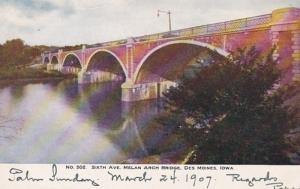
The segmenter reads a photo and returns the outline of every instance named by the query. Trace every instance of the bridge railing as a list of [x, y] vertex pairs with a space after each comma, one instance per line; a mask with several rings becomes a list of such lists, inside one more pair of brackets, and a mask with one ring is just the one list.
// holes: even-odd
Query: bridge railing
[[170, 32], [159, 33], [147, 35], [142, 36], [133, 38], [137, 41], [149, 41], [175, 37], [186, 37], [196, 35], [202, 35], [215, 33], [226, 32], [238, 31], [255, 28], [261, 27], [265, 27], [269, 25], [271, 21], [271, 14], [265, 14], [267, 15], [262, 15], [258, 16], [234, 20], [211, 24], [199, 26], [183, 29], [178, 30], [174, 30]]
[[[168, 32], [159, 33], [135, 37], [132, 39], [136, 42], [143, 42], [159, 40], [170, 38], [187, 37], [191, 36], [211, 34], [216, 33], [227, 32], [240, 31], [248, 29], [260, 28], [267, 27], [271, 22], [272, 18], [272, 14], [266, 14], [258, 16], [239, 19], [228, 21], [211, 24], [193, 27], [183, 29], [175, 30]], [[123, 45], [127, 43], [127, 39], [118, 40], [101, 43], [96, 44], [92, 45], [87, 45], [87, 48], [94, 48], [103, 47], [116, 46]], [[44, 54], [57, 52], [59, 50], [54, 50], [49, 52], [44, 52]], [[70, 51], [64, 51], [65, 54]], [[73, 52], [72, 50], [69, 52]]]
[[[271, 21], [271, 14], [265, 14], [267, 15], [262, 15], [258, 16], [239, 19], [228, 21], [217, 23], [205, 25], [193, 27], [184, 29], [174, 30], [170, 32], [165, 32], [147, 35], [132, 38], [137, 42], [142, 42], [151, 41], [169, 38], [178, 37], [185, 37], [197, 35], [202, 35], [214, 33], [238, 31], [257, 27], [268, 26], [268, 25]], [[103, 47], [112, 46], [116, 46], [123, 45], [127, 43], [127, 39], [120, 39], [122, 40], [118, 40], [101, 43], [86, 46], [89, 48]]]

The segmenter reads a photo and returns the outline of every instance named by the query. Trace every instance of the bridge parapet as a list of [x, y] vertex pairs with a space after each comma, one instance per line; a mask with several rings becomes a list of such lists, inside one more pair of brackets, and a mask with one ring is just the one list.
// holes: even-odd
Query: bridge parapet
[[[191, 36], [211, 34], [216, 33], [225, 32], [229, 32], [245, 30], [249, 29], [267, 27], [271, 24], [272, 20], [272, 14], [267, 14], [258, 16], [245, 18], [222, 22], [204, 25], [171, 31], [172, 32], [163, 32], [152, 34], [135, 37], [131, 38], [136, 42], [144, 42], [164, 39], [169, 38], [187, 37]], [[87, 46], [87, 48], [111, 47], [116, 46], [124, 45], [127, 43], [127, 39], [119, 39], [121, 40], [110, 41]], [[69, 53], [82, 50], [80, 49], [73, 50], [63, 51], [65, 53]], [[47, 51], [44, 53], [53, 53], [58, 52], [58, 49], [51, 51]]]
[[211, 24], [182, 29], [176, 30], [171, 31], [173, 32], [155, 33], [157, 34], [146, 35], [133, 38], [138, 42], [143, 42], [148, 41], [159, 40], [167, 38], [182, 37], [187, 37], [200, 35], [204, 35], [216, 33], [229, 32], [245, 30], [256, 28], [260, 28], [269, 27], [272, 21], [272, 14], [267, 14], [263, 15], [252, 17], [222, 22]]
[[[266, 27], [270, 27], [271, 25], [285, 23], [287, 22], [298, 21], [294, 19], [298, 17], [299, 8], [285, 8], [283, 9], [279, 9], [274, 11], [270, 14], [261, 15], [257, 16], [238, 19], [222, 22], [204, 25], [182, 29], [174, 30], [170, 32], [164, 32], [146, 35], [135, 37], [133, 36], [134, 42], [143, 42], [159, 40], [169, 38], [188, 37], [190, 36], [205, 35], [217, 33], [224, 33], [228, 32], [241, 31], [251, 29], [262, 29]], [[121, 40], [110, 41], [87, 46], [87, 48], [110, 47], [124, 45], [127, 43], [127, 39], [119, 39]], [[64, 51], [65, 53], [79, 51], [82, 49], [74, 49], [76, 50]], [[53, 53], [58, 51], [57, 49], [52, 51], [47, 51], [44, 53]]]

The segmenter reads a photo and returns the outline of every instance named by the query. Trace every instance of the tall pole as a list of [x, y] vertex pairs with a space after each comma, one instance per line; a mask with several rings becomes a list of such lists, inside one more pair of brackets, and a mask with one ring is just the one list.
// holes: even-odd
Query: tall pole
[[169, 21], [169, 31], [173, 30], [171, 28], [171, 13], [172, 12], [168, 11]]
[[169, 26], [169, 31], [171, 32], [172, 29], [171, 24], [171, 11], [170, 10], [168, 11], [158, 10], [157, 15], [157, 16], [161, 15], [158, 13], [163, 13], [168, 14]]

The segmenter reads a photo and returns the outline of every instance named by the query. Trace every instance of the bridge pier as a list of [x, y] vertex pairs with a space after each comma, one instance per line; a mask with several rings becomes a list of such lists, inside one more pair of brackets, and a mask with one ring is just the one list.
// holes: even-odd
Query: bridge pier
[[52, 70], [58, 71], [60, 68], [59, 64], [54, 64], [48, 63], [47, 66], [47, 71], [54, 71]]
[[47, 66], [47, 71], [54, 71], [52, 70], [58, 71], [64, 74], [78, 74], [81, 70], [81, 68], [74, 67], [70, 66], [63, 66], [60, 64], [52, 64], [48, 63]]
[[82, 84], [91, 83], [101, 82], [114, 81], [122, 81], [123, 79], [123, 77], [119, 75], [110, 72], [100, 71], [82, 71], [78, 73], [78, 83]]
[[81, 70], [81, 68], [74, 67], [70, 66], [61, 66], [63, 67], [59, 67], [59, 71], [63, 73], [64, 74], [78, 74]]
[[137, 84], [133, 84], [130, 82], [126, 82], [122, 84], [122, 101], [128, 102], [139, 101], [143, 100], [154, 99], [162, 97], [164, 92], [172, 86], [176, 86], [177, 85], [175, 82], [166, 80], [166, 81], [155, 82], [149, 83]]

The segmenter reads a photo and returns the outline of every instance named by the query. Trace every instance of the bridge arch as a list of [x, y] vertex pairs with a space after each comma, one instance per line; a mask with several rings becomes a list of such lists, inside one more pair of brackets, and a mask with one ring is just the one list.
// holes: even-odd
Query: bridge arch
[[50, 62], [49, 57], [45, 57], [43, 61], [44, 64], [48, 64]]
[[195, 46], [208, 49], [212, 51], [214, 51], [221, 55], [225, 57], [229, 55], [229, 53], [222, 49], [209, 44], [193, 40], [177, 40], [175, 41], [170, 41], [162, 44], [150, 50], [141, 60], [138, 64], [138, 65], [133, 75], [133, 83], [137, 83], [139, 78], [139, 74], [141, 73], [143, 67], [149, 58], [159, 51], [167, 47], [169, 47], [173, 45], [186, 45]]
[[58, 60], [57, 56], [53, 56], [51, 59], [51, 62], [49, 63], [54, 64], [58, 64]]
[[[125, 66], [120, 58], [113, 52], [109, 50], [103, 49], [99, 49], [94, 52], [88, 57], [86, 67], [86, 71], [89, 71], [96, 68], [98, 66], [99, 69], [106, 69], [106, 70], [113, 69], [120, 69], [120, 72], [122, 69], [122, 75], [124, 75], [124, 81], [127, 77], [128, 79], [128, 72]], [[105, 70], [101, 70], [104, 71], [106, 71]]]
[[70, 54], [67, 54], [64, 58], [62, 62], [62, 65], [63, 67], [66, 66], [74, 67], [82, 69], [80, 68], [82, 68], [82, 64], [81, 60], [77, 54], [73, 53], [68, 53]]

